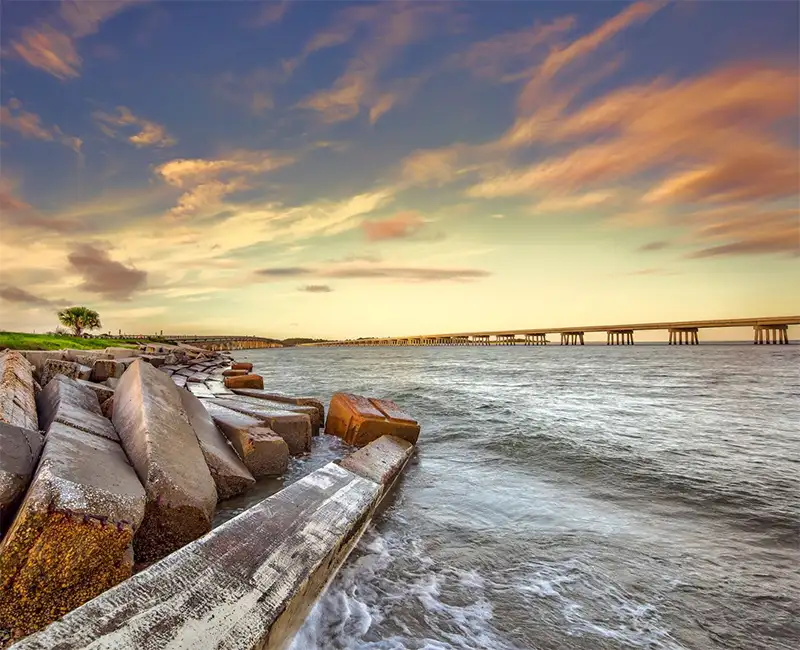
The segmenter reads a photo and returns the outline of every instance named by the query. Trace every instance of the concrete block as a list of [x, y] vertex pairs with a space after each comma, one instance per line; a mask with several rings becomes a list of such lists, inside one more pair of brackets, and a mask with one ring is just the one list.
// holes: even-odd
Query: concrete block
[[176, 373], [171, 376], [170, 378], [173, 382], [178, 388], [184, 388], [187, 383], [187, 377]]
[[101, 382], [111, 378], [120, 378], [125, 369], [125, 365], [112, 359], [98, 359], [93, 362], [90, 380], [96, 382]]
[[102, 350], [76, 350], [68, 349], [62, 351], [64, 360], [75, 362], [87, 366], [92, 367], [97, 359], [107, 359], [108, 355]]
[[103, 416], [110, 420], [112, 419], [113, 414], [114, 400], [113, 396], [105, 400], [101, 405], [101, 409]]
[[183, 406], [190, 424], [196, 435], [217, 490], [218, 500], [223, 500], [244, 492], [255, 483], [254, 477], [248, 469], [248, 465], [242, 461], [217, 427], [208, 412], [199, 399], [184, 389], [180, 394]]
[[381, 496], [379, 486], [331, 463], [291, 485], [166, 558], [18, 644], [15, 650], [70, 648], [114, 648], [118, 650], [160, 650], [164, 648], [235, 648], [239, 650], [277, 650], [287, 647], [317, 599], [360, 538]]
[[[311, 418], [313, 429], [318, 430], [324, 425], [325, 420], [323, 404], [318, 399], [307, 397], [295, 397], [277, 393], [255, 389], [236, 389], [232, 391], [238, 395], [265, 400], [276, 404], [277, 407], [285, 409], [308, 414]], [[303, 408], [297, 409], [293, 407], [301, 407]], [[312, 413], [312, 409], [317, 412]]]
[[213, 378], [204, 383], [209, 390], [214, 396], [219, 396], [234, 395], [235, 393], [229, 389], [225, 387], [223, 382], [219, 380]]
[[110, 398], [114, 396], [114, 389], [99, 383], [79, 379], [77, 380], [78, 384], [93, 391], [97, 397], [99, 404], [101, 404]]
[[350, 445], [363, 446], [384, 435], [392, 435], [414, 444], [418, 441], [420, 430], [419, 424], [397, 406], [394, 402], [346, 393], [337, 393], [332, 397], [325, 426], [326, 433], [340, 437]]
[[204, 372], [198, 371], [193, 374], [187, 378], [187, 382], [198, 383], [203, 383], [210, 378], [210, 375]]
[[23, 355], [16, 351], [7, 350], [0, 353], [0, 421], [21, 428], [35, 431], [39, 429], [35, 397], [33, 366]]
[[131, 569], [129, 549], [134, 532], [145, 512], [145, 493], [119, 444], [54, 422], [47, 437], [40, 464], [12, 526], [0, 544], [0, 628], [16, 629], [25, 635], [39, 629], [130, 576]]
[[278, 435], [285, 440], [292, 455], [298, 455], [310, 451], [311, 445], [311, 422], [308, 415], [296, 413], [272, 407], [268, 404], [259, 401], [246, 402], [241, 399], [224, 399], [217, 398], [208, 401], [250, 416], [263, 422]]
[[176, 375], [180, 375], [188, 378], [195, 374], [195, 371], [192, 370], [188, 368], [181, 368], [175, 372]]
[[159, 355], [143, 354], [139, 357], [152, 365], [157, 368], [165, 365], [165, 355]]
[[110, 377], [104, 381], [103, 384], [108, 387], [114, 389], [116, 389], [117, 386], [120, 378], [116, 377]]
[[231, 370], [244, 370], [248, 372], [248, 373], [252, 371], [253, 367], [253, 363], [243, 362], [237, 362], [231, 364]]
[[191, 381], [187, 381], [186, 386], [187, 390], [189, 391], [198, 398], [209, 399], [215, 397], [214, 393], [210, 391], [204, 383], [192, 383]]
[[65, 350], [59, 350], [46, 351], [38, 350], [34, 350], [32, 351], [19, 351], [35, 368], [34, 372], [37, 378], [46, 361], [50, 359], [59, 360], [65, 360]]
[[339, 464], [346, 469], [364, 478], [380, 484], [386, 487], [390, 486], [402, 470], [414, 451], [414, 445], [406, 440], [387, 435], [381, 437], [342, 459]]
[[252, 427], [247, 429], [233, 428], [225, 428], [225, 432], [232, 445], [254, 478], [269, 476], [279, 476], [287, 471], [289, 456], [289, 448], [286, 442], [271, 429], [264, 427]]
[[0, 540], [10, 524], [17, 507], [27, 489], [34, 472], [43, 444], [43, 437], [39, 432], [26, 429], [0, 422]]
[[84, 364], [78, 364], [78, 371], [76, 379], [89, 381], [93, 369], [89, 366], [83, 365]]
[[224, 384], [226, 387], [231, 389], [236, 388], [250, 388], [263, 389], [263, 379], [260, 375], [249, 374], [247, 375], [239, 376], [225, 377]]
[[39, 372], [39, 382], [42, 387], [46, 387], [49, 382], [57, 375], [60, 374], [71, 379], [77, 379], [80, 373], [80, 365], [74, 362], [63, 360], [47, 359]]
[[227, 369], [222, 372], [222, 376], [224, 377], [245, 376], [249, 374], [249, 370], [241, 369]]
[[60, 423], [91, 434], [117, 442], [120, 440], [114, 427], [102, 414], [98, 398], [94, 391], [82, 385], [77, 381], [58, 375], [46, 386], [37, 398], [41, 427], [45, 430], [49, 431], [54, 423]]
[[143, 361], [136, 361], [126, 371], [117, 386], [112, 420], [119, 434], [123, 446], [147, 492], [147, 506], [144, 520], [134, 539], [134, 550], [137, 561], [147, 562], [161, 558], [209, 531], [217, 500], [216, 489], [195, 434], [184, 411], [180, 392], [169, 377]]
[[137, 357], [140, 354], [138, 350], [131, 348], [108, 347], [103, 351], [107, 354], [116, 359], [123, 358]]

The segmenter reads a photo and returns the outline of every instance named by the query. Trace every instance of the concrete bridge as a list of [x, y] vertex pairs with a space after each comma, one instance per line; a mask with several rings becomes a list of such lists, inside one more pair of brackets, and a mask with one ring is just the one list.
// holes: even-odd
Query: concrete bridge
[[214, 351], [218, 351], [284, 347], [283, 345], [270, 339], [254, 336], [203, 335], [166, 335], [162, 333], [149, 335], [139, 334], [133, 335], [120, 333], [119, 338], [135, 340], [164, 341], [173, 341], [177, 343], [184, 343]]
[[800, 324], [800, 316], [754, 318], [606, 325], [560, 328], [531, 328], [527, 329], [418, 335], [401, 337], [371, 338], [309, 343], [303, 346], [411, 346], [522, 345], [546, 345], [554, 341], [547, 339], [548, 335], [560, 337], [560, 345], [584, 345], [584, 337], [586, 333], [606, 332], [606, 345], [633, 345], [635, 331], [662, 330], [668, 332], [670, 345], [699, 345], [699, 330], [715, 328], [753, 327], [753, 344], [789, 344], [788, 326]]

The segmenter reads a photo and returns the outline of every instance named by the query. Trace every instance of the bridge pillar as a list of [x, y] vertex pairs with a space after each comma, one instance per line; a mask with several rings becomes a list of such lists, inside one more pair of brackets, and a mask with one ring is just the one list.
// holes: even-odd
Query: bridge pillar
[[607, 345], [634, 345], [633, 330], [609, 330], [607, 333]]
[[669, 345], [698, 345], [699, 343], [698, 328], [670, 328], [669, 332], [670, 336], [669, 341]]
[[584, 345], [584, 331], [573, 331], [571, 332], [561, 332], [561, 345]]
[[789, 344], [788, 333], [788, 325], [784, 324], [779, 324], [775, 325], [758, 325], [754, 326], [754, 344]]
[[525, 333], [525, 345], [545, 345], [548, 343], [545, 333]]

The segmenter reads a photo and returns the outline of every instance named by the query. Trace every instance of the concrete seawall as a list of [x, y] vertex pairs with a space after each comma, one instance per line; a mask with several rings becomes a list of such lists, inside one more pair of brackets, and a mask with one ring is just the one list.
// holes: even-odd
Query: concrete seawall
[[413, 445], [387, 435], [342, 461], [342, 465], [331, 463], [314, 472], [72, 612], [50, 626], [12, 646], [17, 649], [112, 648], [146, 650], [169, 647], [195, 650], [201, 647], [280, 650], [288, 645], [316, 600], [364, 532], [378, 506], [413, 453]]

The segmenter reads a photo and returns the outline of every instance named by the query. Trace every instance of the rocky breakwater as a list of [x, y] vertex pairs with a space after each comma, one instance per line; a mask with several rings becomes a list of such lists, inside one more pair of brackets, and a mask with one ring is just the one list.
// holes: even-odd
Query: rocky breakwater
[[[408, 439], [411, 419], [392, 404], [352, 395], [347, 403], [382, 405], [384, 421], [378, 439], [341, 462], [316, 471], [215, 530], [210, 530], [217, 502], [251, 488], [259, 477], [285, 473], [291, 455], [307, 454], [325, 421], [325, 410], [319, 400], [240, 386], [233, 380], [250, 376], [250, 387], [264, 381], [247, 366], [225, 376], [231, 359], [189, 346], [159, 345], [86, 354], [76, 351], [27, 353], [7, 352], [0, 354], [0, 515], [0, 648], [11, 638], [22, 639], [14, 647], [84, 647], [96, 641], [116, 647], [160, 648], [170, 644], [246, 648], [283, 648], [317, 597], [364, 530], [377, 505], [414, 450]], [[338, 395], [329, 409], [330, 431], [363, 445], [369, 436], [352, 435], [338, 424]]]

